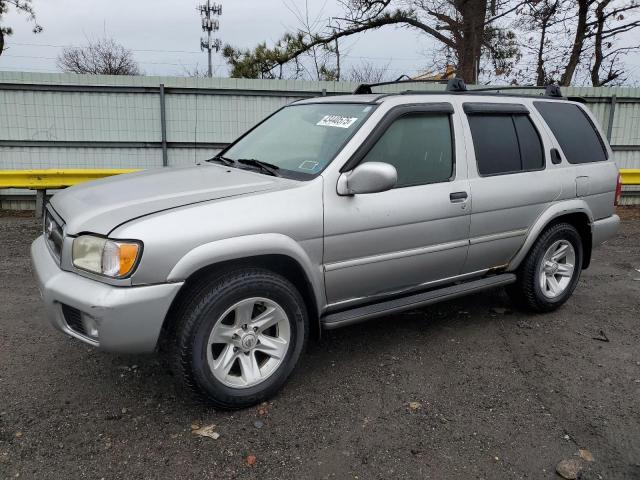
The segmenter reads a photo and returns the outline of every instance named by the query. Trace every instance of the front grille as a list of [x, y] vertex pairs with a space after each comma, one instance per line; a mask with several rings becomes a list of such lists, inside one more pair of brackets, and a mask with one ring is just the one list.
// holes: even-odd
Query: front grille
[[77, 309], [72, 307], [65, 304], [61, 304], [64, 317], [66, 323], [69, 328], [75, 332], [80, 334], [87, 337], [87, 332], [84, 324], [82, 318], [81, 312]]
[[44, 224], [44, 236], [51, 251], [58, 261], [60, 260], [63, 242], [63, 230], [61, 225], [56, 220], [51, 213], [47, 210], [45, 215]]

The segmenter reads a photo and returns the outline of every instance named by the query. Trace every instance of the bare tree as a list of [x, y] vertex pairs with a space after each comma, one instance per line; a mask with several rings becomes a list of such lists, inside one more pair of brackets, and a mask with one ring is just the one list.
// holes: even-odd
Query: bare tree
[[514, 28], [523, 32], [520, 45], [523, 51], [524, 59], [520, 66], [515, 83], [534, 83], [539, 86], [557, 83], [569, 58], [572, 33], [572, 23], [575, 17], [574, 8], [575, 4], [574, 0], [542, 0], [535, 2], [530, 2], [516, 17]]
[[385, 81], [389, 79], [388, 74], [389, 64], [382, 66], [375, 65], [374, 63], [367, 61], [363, 61], [358, 65], [352, 66], [349, 70], [348, 75], [348, 79], [353, 82], [362, 83], [376, 83]]
[[[285, 1], [284, 5], [291, 13], [297, 21], [297, 26], [291, 29], [293, 33], [287, 33], [271, 48], [264, 41], [251, 49], [239, 49], [229, 45], [225, 45], [221, 52], [231, 69], [230, 76], [236, 78], [259, 78], [263, 79], [304, 78], [315, 80], [340, 80], [342, 52], [337, 38], [329, 42], [314, 44], [299, 52], [292, 51], [299, 45], [298, 38], [307, 38], [315, 36], [315, 32], [331, 22], [323, 17], [324, 6], [312, 14], [309, 7], [309, 1], [305, 0], [304, 7], [300, 8], [292, 1]], [[328, 30], [334, 28], [329, 25]]]
[[590, 30], [588, 36], [593, 38], [593, 57], [589, 67], [592, 86], [603, 86], [618, 81], [624, 74], [624, 68], [620, 61], [621, 57], [632, 51], [640, 49], [640, 45], [637, 41], [633, 46], [621, 46], [617, 37], [622, 33], [633, 31], [640, 26], [640, 20], [636, 19], [626, 20], [627, 14], [639, 12], [640, 7], [635, 1], [615, 4], [613, 0], [601, 0], [595, 9], [594, 18], [589, 26]]
[[227, 45], [223, 54], [232, 68], [231, 76], [248, 76], [257, 74], [251, 67], [257, 64], [261, 66], [260, 71], [263, 76], [275, 76], [274, 71], [317, 48], [333, 44], [339, 39], [388, 26], [392, 26], [413, 29], [434, 39], [454, 55], [457, 74], [469, 82], [477, 81], [483, 51], [494, 60], [502, 71], [517, 52], [517, 43], [514, 35], [507, 32], [498, 23], [530, 0], [341, 0], [343, 7], [343, 15], [324, 27], [316, 30], [301, 29], [285, 34], [271, 49], [262, 43], [254, 49], [241, 51]]
[[57, 63], [59, 68], [65, 72], [82, 74], [105, 75], [140, 75], [141, 72], [137, 63], [133, 57], [132, 51], [126, 48], [111, 38], [105, 38], [94, 41], [89, 40], [87, 46], [81, 47], [77, 47], [65, 48], [62, 53], [58, 56]]
[[[0, 0], [0, 22], [2, 21], [2, 17], [9, 11], [9, 7], [12, 6], [19, 12], [21, 12], [27, 15], [30, 21], [34, 22], [33, 33], [39, 33], [42, 31], [42, 27], [36, 22], [35, 12], [32, 6], [32, 0]], [[0, 56], [5, 49], [5, 38], [13, 33], [13, 30], [9, 27], [0, 26]]]
[[[340, 53], [338, 41], [336, 38], [335, 42], [311, 46], [305, 54], [310, 59], [311, 69], [307, 68], [304, 62], [298, 64], [301, 68], [307, 70], [307, 76], [315, 80], [340, 80], [340, 69], [339, 65]], [[305, 0], [304, 10], [300, 9], [294, 2], [285, 2], [285, 6], [294, 16], [298, 22], [297, 33], [306, 36], [312, 36], [314, 32], [321, 28], [325, 21], [323, 17], [325, 4], [313, 16], [310, 11], [309, 4], [309, 0]], [[336, 57], [336, 66], [332, 66], [332, 58]], [[281, 73], [278, 78], [282, 78]]]
[[510, 83], [532, 83], [543, 85], [555, 82], [564, 85], [589, 82], [593, 85], [609, 85], [622, 82], [625, 78], [624, 58], [628, 53], [639, 49], [640, 42], [629, 42], [640, 25], [638, 0], [339, 0], [343, 10], [341, 16], [323, 20], [298, 13], [297, 18], [303, 26], [289, 31], [271, 47], [264, 42], [252, 49], [240, 50], [226, 44], [223, 54], [231, 68], [231, 77], [276, 78], [305, 76], [316, 79], [340, 79], [337, 55], [343, 55], [337, 43], [347, 37], [378, 29], [391, 27], [412, 29], [436, 41], [429, 55], [431, 63], [420, 67], [438, 71], [453, 66], [456, 75], [469, 83], [506, 80]]
[[639, 50], [640, 44], [636, 41], [630, 45], [627, 37], [632, 37], [640, 25], [640, 6], [636, 0], [539, 0], [529, 2], [519, 19], [520, 26], [531, 35], [527, 39], [531, 45], [521, 44], [523, 49], [532, 53], [535, 58], [535, 82], [540, 85], [556, 82], [563, 85], [591, 83], [594, 87], [619, 83], [625, 80], [625, 66], [622, 60], [630, 52]]
[[[196, 78], [209, 78], [207, 66], [202, 67], [198, 64], [194, 64], [196, 65], [188, 66], [182, 65], [181, 72], [181, 76]], [[214, 76], [217, 76], [217, 68], [214, 68], [213, 71]]]

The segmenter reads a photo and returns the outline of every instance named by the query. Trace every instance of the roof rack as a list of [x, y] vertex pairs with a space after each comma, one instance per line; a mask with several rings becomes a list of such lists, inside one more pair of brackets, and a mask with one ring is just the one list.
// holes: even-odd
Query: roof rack
[[[396, 80], [369, 84], [361, 84], [354, 90], [353, 94], [357, 95], [362, 94], [373, 94], [372, 87], [395, 84], [412, 83], [433, 83], [446, 84], [445, 92], [456, 93], [462, 92], [472, 94], [478, 92], [486, 92], [495, 91], [499, 93], [506, 90], [537, 90], [544, 89], [544, 96], [552, 98], [563, 98], [559, 85], [535, 86], [528, 85], [524, 86], [508, 86], [486, 87], [468, 89], [462, 78], [454, 78], [447, 80], [416, 80], [412, 79], [406, 75], [403, 75]], [[421, 93], [414, 91], [406, 91], [398, 93]], [[438, 93], [433, 90], [428, 93]]]
[[451, 79], [447, 82], [446, 91], [451, 92], [461, 92], [466, 91], [468, 90], [466, 85], [462, 78], [454, 78], [452, 79]]
[[406, 75], [402, 75], [395, 80], [368, 84], [367, 83], [361, 84], [354, 90], [353, 94], [357, 95], [362, 94], [372, 94], [372, 87], [395, 84], [410, 83], [435, 83], [444, 84], [448, 82], [445, 80], [417, 79], [416, 80], [412, 79]]
[[528, 85], [524, 86], [518, 86], [512, 85], [510, 86], [503, 86], [489, 87], [475, 88], [469, 91], [469, 93], [477, 92], [481, 92], [494, 91], [500, 92], [504, 90], [537, 90], [544, 89], [544, 96], [556, 98], [562, 98], [562, 94], [559, 85], [536, 86], [532, 86]]

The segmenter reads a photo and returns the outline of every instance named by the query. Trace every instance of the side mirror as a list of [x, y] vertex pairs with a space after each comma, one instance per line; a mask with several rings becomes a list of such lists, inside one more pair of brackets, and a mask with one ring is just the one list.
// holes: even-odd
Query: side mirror
[[338, 195], [345, 196], [357, 194], [377, 193], [392, 189], [397, 184], [397, 172], [395, 167], [387, 163], [379, 162], [366, 162], [357, 166], [356, 168], [349, 172], [342, 173], [338, 179], [337, 190]]

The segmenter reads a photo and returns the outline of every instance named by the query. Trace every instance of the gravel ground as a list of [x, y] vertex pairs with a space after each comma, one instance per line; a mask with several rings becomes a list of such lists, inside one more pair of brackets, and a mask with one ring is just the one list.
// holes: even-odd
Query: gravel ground
[[[181, 478], [217, 479], [230, 478], [286, 479], [290, 478], [385, 479], [556, 478], [556, 464], [563, 459], [578, 459], [578, 449], [588, 449], [595, 461], [583, 461], [583, 479], [640, 479], [640, 270], [640, 212], [625, 209], [622, 233], [595, 252], [591, 268], [585, 272], [572, 299], [558, 312], [541, 316], [513, 312], [504, 292], [495, 291], [327, 333], [319, 343], [312, 344], [285, 389], [268, 404], [234, 413], [215, 412], [192, 401], [155, 356], [123, 356], [101, 353], [59, 333], [47, 325], [28, 259], [28, 246], [40, 228], [32, 218], [0, 216], [0, 478], [58, 479]], [[192, 425], [215, 425], [218, 440], [192, 435]]]

